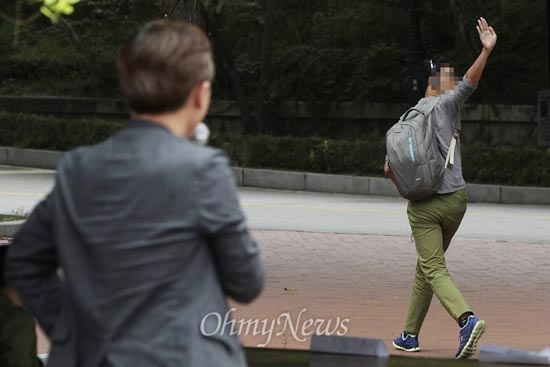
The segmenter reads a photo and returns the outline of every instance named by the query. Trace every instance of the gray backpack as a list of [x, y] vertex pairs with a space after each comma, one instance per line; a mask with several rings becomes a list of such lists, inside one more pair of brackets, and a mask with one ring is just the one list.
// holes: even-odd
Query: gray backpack
[[426, 101], [411, 108], [404, 113], [396, 124], [389, 129], [386, 134], [387, 159], [391, 170], [397, 182], [398, 191], [404, 198], [414, 201], [426, 199], [434, 195], [442, 184], [444, 174], [448, 164], [454, 164], [454, 155], [456, 144], [460, 131], [460, 117], [458, 120], [454, 135], [450, 145], [447, 157], [443, 157], [437, 141], [435, 126], [431, 113], [438, 101], [439, 97], [429, 97]]

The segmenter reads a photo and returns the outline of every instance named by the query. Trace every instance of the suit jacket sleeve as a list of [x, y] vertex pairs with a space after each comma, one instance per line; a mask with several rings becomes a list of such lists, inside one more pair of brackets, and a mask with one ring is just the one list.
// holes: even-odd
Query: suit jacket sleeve
[[212, 251], [220, 280], [224, 292], [238, 302], [250, 302], [260, 294], [263, 287], [264, 277], [264, 269], [260, 259], [258, 247], [255, 241], [251, 237], [247, 229], [245, 217], [240, 207], [234, 177], [224, 153], [218, 152], [208, 161], [205, 167], [200, 167], [198, 186], [198, 217], [199, 227], [208, 240]]
[[61, 281], [57, 273], [58, 267], [52, 232], [52, 193], [47, 198], [38, 204], [17, 234], [8, 250], [6, 264], [6, 279], [9, 285], [15, 288], [21, 297], [25, 306], [37, 320], [47, 335], [51, 335], [55, 321], [59, 313], [62, 287]]

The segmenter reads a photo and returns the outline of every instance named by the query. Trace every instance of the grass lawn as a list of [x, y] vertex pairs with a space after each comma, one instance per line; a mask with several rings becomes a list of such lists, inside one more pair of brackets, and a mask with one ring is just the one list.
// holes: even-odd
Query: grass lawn
[[24, 218], [23, 216], [15, 215], [4, 214], [0, 214], [0, 222], [14, 221], [19, 220], [23, 220]]

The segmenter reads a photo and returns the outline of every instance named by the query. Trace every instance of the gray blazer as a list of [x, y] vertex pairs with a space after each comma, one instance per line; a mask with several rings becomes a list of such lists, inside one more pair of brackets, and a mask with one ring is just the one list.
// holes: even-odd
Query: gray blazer
[[161, 125], [145, 121], [131, 121], [129, 125], [101, 144], [77, 149], [65, 155], [59, 165], [54, 189], [34, 210], [10, 245], [6, 266], [7, 281], [17, 289], [29, 311], [34, 315], [52, 342], [48, 367], [87, 367], [106, 366], [157, 367], [246, 366], [245, 359], [237, 335], [230, 335], [230, 329], [218, 327], [217, 317], [204, 317], [212, 313], [220, 314], [223, 320], [228, 309], [226, 296], [243, 303], [252, 301], [262, 290], [265, 275], [256, 243], [251, 239], [239, 204], [233, 174], [222, 151], [200, 146], [175, 136]]

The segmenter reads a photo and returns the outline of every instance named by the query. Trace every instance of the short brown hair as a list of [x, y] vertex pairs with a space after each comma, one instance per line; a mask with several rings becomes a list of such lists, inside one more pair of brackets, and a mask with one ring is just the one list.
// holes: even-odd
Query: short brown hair
[[213, 80], [214, 74], [214, 66], [210, 41], [200, 29], [188, 23], [181, 21], [158, 20], [146, 24], [133, 39], [119, 48], [117, 56], [117, 66], [122, 93], [129, 103], [130, 108], [133, 112], [158, 114], [177, 110], [185, 103], [192, 89], [200, 82]]

